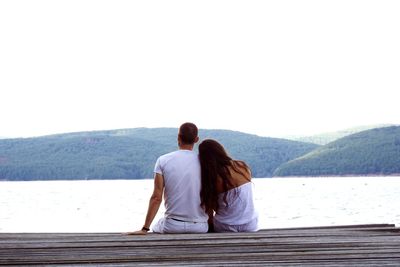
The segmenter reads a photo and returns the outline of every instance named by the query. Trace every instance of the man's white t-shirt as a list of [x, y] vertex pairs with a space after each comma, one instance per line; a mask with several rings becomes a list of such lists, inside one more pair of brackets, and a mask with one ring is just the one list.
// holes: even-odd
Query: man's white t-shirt
[[201, 187], [201, 173], [200, 164], [197, 153], [189, 150], [178, 150], [173, 152], [160, 156], [156, 162], [154, 172], [163, 175], [165, 187], [164, 192], [165, 210], [165, 217], [190, 222], [207, 222], [208, 217], [201, 205], [200, 193]]

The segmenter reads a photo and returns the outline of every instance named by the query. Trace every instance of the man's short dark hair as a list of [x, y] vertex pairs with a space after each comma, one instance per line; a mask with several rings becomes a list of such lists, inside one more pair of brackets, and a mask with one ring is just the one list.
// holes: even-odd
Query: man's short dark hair
[[182, 124], [179, 129], [179, 137], [182, 143], [187, 144], [194, 144], [196, 140], [196, 137], [198, 137], [198, 129], [196, 125], [192, 123], [188, 122]]

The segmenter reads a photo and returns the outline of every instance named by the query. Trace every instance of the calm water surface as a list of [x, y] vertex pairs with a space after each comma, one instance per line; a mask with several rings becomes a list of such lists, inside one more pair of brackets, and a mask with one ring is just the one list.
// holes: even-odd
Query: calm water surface
[[[45, 181], [23, 182], [0, 182], [0, 232], [122, 232], [136, 230], [142, 227], [147, 209], [148, 200], [152, 192], [153, 180], [102, 180], [100, 181]], [[347, 177], [345, 178], [272, 178], [254, 179], [255, 202], [260, 215], [260, 228], [298, 227], [305, 226], [380, 223], [394, 223], [400, 226], [400, 177]], [[162, 208], [156, 218], [162, 217]]]

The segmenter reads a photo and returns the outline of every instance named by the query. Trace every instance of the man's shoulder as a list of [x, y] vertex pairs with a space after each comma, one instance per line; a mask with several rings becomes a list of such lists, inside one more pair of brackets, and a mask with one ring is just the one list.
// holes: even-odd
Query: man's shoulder
[[169, 160], [174, 158], [177, 157], [177, 152], [179, 151], [173, 151], [168, 153], [167, 153], [160, 156], [159, 155], [158, 161], [160, 162], [164, 162], [169, 161]]
[[186, 158], [187, 156], [192, 157], [197, 157], [197, 155], [194, 151], [184, 150], [177, 150], [175, 151], [174, 151], [161, 155], [159, 158], [160, 161], [167, 161], [171, 159], [178, 158]]
[[175, 151], [174, 151], [164, 154], [159, 157], [161, 159], [174, 157], [177, 153], [179, 151], [177, 150]]

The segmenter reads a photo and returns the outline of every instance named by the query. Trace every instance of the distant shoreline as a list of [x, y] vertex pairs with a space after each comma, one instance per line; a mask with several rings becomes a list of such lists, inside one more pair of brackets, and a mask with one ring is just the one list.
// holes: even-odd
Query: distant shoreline
[[355, 177], [359, 178], [366, 177], [400, 177], [400, 173], [395, 173], [391, 174], [362, 174], [364, 175], [356, 174], [336, 175], [321, 175], [311, 176], [313, 175], [307, 176], [279, 176], [269, 177], [272, 178], [342, 178]]
[[[339, 178], [337, 179], [344, 178], [364, 178], [378, 177], [376, 178], [385, 177], [392, 177], [394, 178], [399, 177], [400, 179], [400, 173], [395, 173], [393, 174], [378, 174], [356, 175], [341, 175], [339, 176], [335, 175], [313, 176], [285, 176], [263, 177], [253, 177], [253, 179], [260, 179], [291, 178]], [[53, 180], [47, 179], [26, 180], [20, 179], [22, 180], [10, 180], [0, 179], [0, 182], [30, 182], [41, 181], [56, 182], [61, 181], [59, 182], [65, 181], [63, 182], [78, 181], [136, 181], [151, 180], [154, 178], [150, 178], [130, 179], [128, 178], [124, 179], [120, 178], [116, 179], [109, 178], [111, 179], [51, 179]]]

